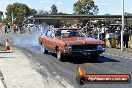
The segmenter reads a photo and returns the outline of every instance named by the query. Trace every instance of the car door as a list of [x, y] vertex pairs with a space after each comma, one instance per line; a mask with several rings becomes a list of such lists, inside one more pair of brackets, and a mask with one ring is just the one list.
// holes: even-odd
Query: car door
[[55, 52], [56, 42], [57, 42], [55, 38], [55, 31], [53, 30], [51, 30], [51, 39], [49, 41], [51, 42], [49, 43], [50, 47], [49, 47], [51, 51]]
[[45, 38], [43, 39], [43, 43], [45, 47], [46, 48], [50, 50], [50, 46], [51, 36], [51, 30], [48, 30], [45, 35]]

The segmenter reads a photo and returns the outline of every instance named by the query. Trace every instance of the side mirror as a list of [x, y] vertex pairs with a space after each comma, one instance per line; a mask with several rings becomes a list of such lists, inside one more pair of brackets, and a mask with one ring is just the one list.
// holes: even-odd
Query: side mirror
[[53, 34], [51, 34], [51, 37], [54, 38], [56, 36]]
[[41, 33], [40, 36], [45, 36], [45, 34]]

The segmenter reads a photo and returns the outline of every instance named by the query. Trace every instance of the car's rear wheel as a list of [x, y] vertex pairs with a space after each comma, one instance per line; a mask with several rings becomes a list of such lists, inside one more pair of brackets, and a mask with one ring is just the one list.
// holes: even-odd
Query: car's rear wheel
[[42, 52], [43, 54], [47, 54], [48, 53], [48, 49], [47, 51], [44, 45], [42, 45]]
[[63, 60], [63, 54], [62, 56], [60, 49], [59, 51], [59, 47], [56, 52], [56, 56], [58, 60], [61, 60], [59, 61]]

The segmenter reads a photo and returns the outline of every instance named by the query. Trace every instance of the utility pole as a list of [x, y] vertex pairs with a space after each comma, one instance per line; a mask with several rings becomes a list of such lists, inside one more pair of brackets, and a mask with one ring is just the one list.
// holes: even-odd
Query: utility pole
[[98, 38], [97, 38], [99, 41], [100, 37], [100, 28], [97, 27], [98, 34]]
[[14, 20], [13, 11], [13, 9], [11, 14], [12, 16], [12, 26], [14, 24]]
[[121, 51], [123, 51], [123, 37], [124, 31], [123, 33], [124, 29], [124, 0], [122, 0], [122, 23], [121, 36]]
[[33, 28], [34, 26], [34, 16], [33, 18]]
[[34, 24], [35, 21], [33, 16], [33, 27], [35, 30], [35, 22]]

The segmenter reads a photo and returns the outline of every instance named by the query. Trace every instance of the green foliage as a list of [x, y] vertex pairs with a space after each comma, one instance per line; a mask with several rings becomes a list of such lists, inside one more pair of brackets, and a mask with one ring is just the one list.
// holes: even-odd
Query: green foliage
[[13, 5], [9, 4], [6, 9], [6, 20], [10, 22], [12, 21], [12, 15], [14, 19], [13, 23], [19, 24], [23, 24], [22, 23], [25, 17], [27, 17], [33, 14], [37, 13], [38, 12], [34, 9], [29, 8], [26, 4], [18, 3], [13, 3]]
[[107, 16], [111, 16], [110, 15], [109, 13], [107, 13], [103, 15]]
[[78, 0], [73, 6], [74, 13], [77, 14], [82, 14], [93, 15], [98, 13], [98, 10], [99, 12], [98, 6], [96, 6], [93, 0]]
[[59, 15], [66, 15], [66, 13], [60, 12], [56, 13]]
[[41, 14], [48, 15], [50, 13], [48, 11], [42, 10], [38, 10], [37, 14]]
[[31, 9], [30, 7], [30, 15], [36, 14], [38, 12], [34, 9]]
[[7, 18], [4, 18], [2, 21], [3, 24], [9, 23]]
[[126, 12], [125, 11], [125, 15], [132, 15], [132, 13]]
[[53, 4], [51, 8], [51, 14], [56, 15], [58, 11], [57, 7]]
[[0, 11], [0, 23], [2, 21], [3, 13], [4, 12]]
[[3, 12], [1, 10], [0, 12], [0, 16], [3, 16]]

